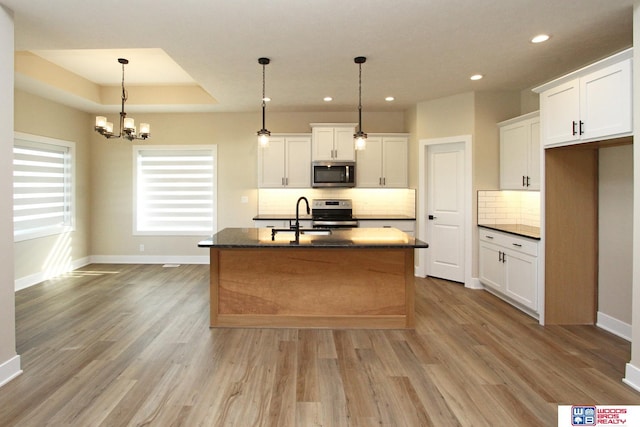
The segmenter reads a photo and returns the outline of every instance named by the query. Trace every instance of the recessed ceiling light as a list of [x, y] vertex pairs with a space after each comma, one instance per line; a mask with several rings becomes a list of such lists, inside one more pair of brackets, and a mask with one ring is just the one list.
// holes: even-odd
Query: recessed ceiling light
[[395, 100], [396, 99], [392, 96], [387, 96], [385, 99], [385, 101], [390, 102]]
[[483, 78], [483, 75], [479, 74], [475, 74], [470, 77], [470, 79], [476, 81], [474, 80], [479, 80]]
[[549, 35], [545, 34], [541, 34], [532, 38], [531, 41], [533, 43], [541, 43], [547, 41], [550, 37]]
[[325, 97], [322, 99], [326, 102], [329, 102], [333, 100], [333, 98], [329, 96]]

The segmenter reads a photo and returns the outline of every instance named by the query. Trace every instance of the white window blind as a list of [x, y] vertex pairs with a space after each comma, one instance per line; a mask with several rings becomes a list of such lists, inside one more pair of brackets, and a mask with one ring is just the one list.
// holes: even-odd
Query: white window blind
[[136, 198], [135, 233], [157, 235], [211, 235], [215, 230], [216, 159], [216, 146], [163, 147], [135, 146], [134, 150], [136, 162]]
[[71, 230], [73, 226], [73, 143], [42, 137], [16, 133], [13, 150], [14, 226], [14, 240], [18, 241], [60, 233]]

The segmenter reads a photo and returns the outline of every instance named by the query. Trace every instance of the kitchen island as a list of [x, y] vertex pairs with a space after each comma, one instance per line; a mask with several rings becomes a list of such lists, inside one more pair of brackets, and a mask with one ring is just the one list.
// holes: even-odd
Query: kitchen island
[[198, 245], [210, 249], [210, 327], [283, 327], [306, 328], [372, 328], [389, 329], [414, 327], [414, 248], [428, 248], [427, 244], [393, 228], [367, 228], [316, 230], [302, 230], [297, 237], [294, 230], [275, 230], [267, 228], [226, 228]]

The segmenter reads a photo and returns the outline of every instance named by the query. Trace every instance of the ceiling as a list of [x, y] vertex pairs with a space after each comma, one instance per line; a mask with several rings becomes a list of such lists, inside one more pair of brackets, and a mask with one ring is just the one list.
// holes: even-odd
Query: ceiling
[[[153, 86], [159, 95], [166, 86], [200, 86], [212, 100], [191, 106], [191, 110], [228, 112], [260, 110], [263, 74], [257, 58], [269, 57], [272, 63], [266, 66], [267, 95], [273, 99], [267, 108], [278, 111], [347, 111], [356, 109], [358, 97], [358, 67], [352, 59], [356, 56], [368, 57], [362, 68], [362, 91], [363, 111], [401, 111], [419, 102], [469, 91], [527, 89], [632, 45], [632, 0], [306, 0], [183, 0], [179, 2], [156, 0], [119, 1], [73, 0], [0, 0], [2, 4], [14, 11], [16, 51], [30, 51], [98, 86], [119, 86], [122, 78], [117, 58], [128, 55], [131, 63], [126, 66], [126, 85]], [[48, 83], [24, 78], [16, 71], [16, 86], [96, 113], [117, 103], [84, 102], [76, 97], [64, 96], [63, 90], [48, 90]], [[155, 111], [184, 111], [186, 101], [156, 104]], [[529, 40], [540, 32], [552, 35], [548, 42], [534, 45]], [[472, 82], [468, 77], [479, 72], [484, 79]], [[127, 106], [140, 104], [131, 93]], [[394, 102], [384, 102], [385, 96], [395, 96]], [[328, 104], [322, 99], [331, 95], [334, 100]]]

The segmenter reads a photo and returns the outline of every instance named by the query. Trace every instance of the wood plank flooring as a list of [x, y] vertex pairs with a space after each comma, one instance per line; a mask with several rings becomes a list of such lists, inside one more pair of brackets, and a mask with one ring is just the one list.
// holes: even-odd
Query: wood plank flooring
[[461, 285], [434, 279], [416, 279], [416, 330], [209, 329], [208, 265], [186, 265], [170, 269], [155, 265], [94, 265], [16, 293], [17, 338], [24, 374], [0, 389], [0, 426], [438, 426], [554, 426], [558, 404], [640, 404], [640, 394], [620, 382], [631, 353], [629, 343], [591, 326], [541, 327], [537, 322], [488, 293], [465, 289]]

